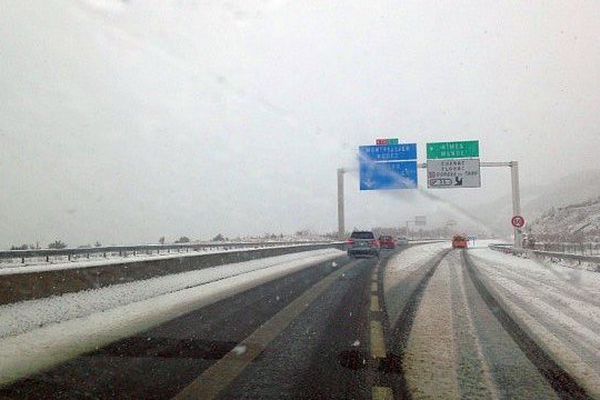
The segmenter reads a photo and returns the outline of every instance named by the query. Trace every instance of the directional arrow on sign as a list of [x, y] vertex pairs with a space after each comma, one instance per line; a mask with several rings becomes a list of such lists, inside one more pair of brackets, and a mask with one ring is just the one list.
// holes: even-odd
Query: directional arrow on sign
[[367, 179], [364, 183], [366, 187], [371, 188], [375, 185], [376, 182], [371, 179]]

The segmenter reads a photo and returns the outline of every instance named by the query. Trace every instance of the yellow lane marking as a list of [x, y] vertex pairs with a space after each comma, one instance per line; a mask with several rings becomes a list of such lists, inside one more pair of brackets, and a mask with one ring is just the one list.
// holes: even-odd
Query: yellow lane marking
[[393, 393], [391, 389], [392, 388], [386, 387], [374, 386], [372, 389], [372, 399], [375, 400], [393, 400]]
[[383, 327], [380, 321], [370, 321], [370, 340], [371, 356], [374, 358], [386, 358], [386, 349], [384, 341], [383, 331]]
[[329, 288], [343, 274], [358, 264], [357, 260], [332, 273], [314, 285], [261, 326], [249, 336], [241, 342], [231, 351], [205, 371], [173, 398], [177, 400], [186, 399], [214, 399], [260, 354], [267, 346], [273, 340], [315, 300]]
[[371, 295], [371, 306], [370, 308], [371, 312], [377, 312], [381, 311], [379, 303], [379, 300], [377, 295]]
[[377, 292], [378, 288], [378, 286], [377, 282], [372, 282], [371, 287], [371, 291], [376, 292]]

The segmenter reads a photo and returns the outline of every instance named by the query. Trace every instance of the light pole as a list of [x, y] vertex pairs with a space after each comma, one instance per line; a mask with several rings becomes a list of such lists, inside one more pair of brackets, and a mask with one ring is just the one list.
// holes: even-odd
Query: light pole
[[338, 213], [338, 238], [341, 240], [345, 239], [345, 226], [344, 203], [344, 174], [346, 171], [342, 168], [337, 168], [337, 181]]
[[[521, 215], [520, 197], [519, 176], [518, 161], [511, 161], [507, 162], [480, 162], [481, 167], [511, 167], [511, 178], [512, 200], [512, 206], [513, 216]], [[518, 249], [522, 247], [522, 234], [521, 230], [517, 228], [513, 228], [514, 238], [514, 242], [513, 247]], [[427, 163], [422, 163], [418, 164], [418, 168], [427, 168]]]
[[[518, 161], [510, 161], [511, 172], [512, 198], [513, 216], [521, 215], [520, 195], [519, 174], [518, 165]], [[520, 228], [513, 227], [514, 239], [514, 243], [513, 247], [518, 249], [522, 248], [522, 233]]]

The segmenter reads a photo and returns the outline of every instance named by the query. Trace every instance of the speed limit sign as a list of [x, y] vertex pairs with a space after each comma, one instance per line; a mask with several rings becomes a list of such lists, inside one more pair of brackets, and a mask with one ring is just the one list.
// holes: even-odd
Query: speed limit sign
[[517, 215], [513, 217], [512, 216], [511, 222], [512, 226], [516, 228], [522, 228], [525, 224], [526, 221], [525, 221], [524, 217], [520, 216], [521, 215]]

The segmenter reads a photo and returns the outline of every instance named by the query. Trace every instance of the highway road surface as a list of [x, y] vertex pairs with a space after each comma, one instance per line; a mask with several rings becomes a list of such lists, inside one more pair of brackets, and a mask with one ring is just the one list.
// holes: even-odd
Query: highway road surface
[[[483, 246], [465, 250], [451, 249], [447, 242], [405, 247], [383, 254], [381, 259], [349, 259], [343, 252], [323, 254], [307, 265], [220, 297], [216, 302], [192, 307], [154, 326], [94, 348], [47, 364], [31, 374], [6, 381], [0, 391], [0, 399], [423, 399], [427, 398], [522, 399], [600, 399], [600, 274], [541, 263], [496, 252]], [[0, 357], [10, 358], [2, 346], [26, 340], [37, 332], [35, 326], [5, 334], [0, 341]], [[184, 290], [204, 291], [205, 282], [182, 289], [172, 289], [171, 294]], [[81, 315], [68, 321], [48, 322], [48, 329], [85, 318]], [[108, 313], [121, 307], [117, 305], [98, 313]], [[0, 306], [0, 322], [7, 310]], [[16, 365], [0, 360], [0, 365]]]

